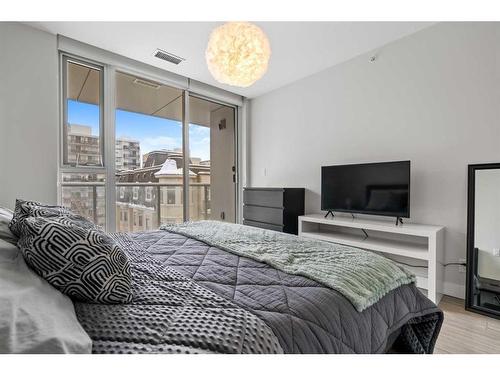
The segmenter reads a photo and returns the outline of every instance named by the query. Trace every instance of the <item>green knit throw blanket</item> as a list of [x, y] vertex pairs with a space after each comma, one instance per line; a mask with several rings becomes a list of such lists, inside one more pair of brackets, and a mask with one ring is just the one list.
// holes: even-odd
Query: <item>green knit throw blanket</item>
[[179, 224], [162, 225], [161, 229], [201, 241], [211, 246], [217, 247], [232, 253], [265, 263], [277, 269], [290, 274], [304, 276], [318, 282], [339, 292], [351, 302], [358, 311], [362, 311], [375, 303], [392, 290], [402, 285], [415, 282], [415, 276], [405, 268], [384, 257], [369, 251], [339, 244], [309, 239], [300, 238], [296, 236], [279, 232], [217, 221], [198, 221]]

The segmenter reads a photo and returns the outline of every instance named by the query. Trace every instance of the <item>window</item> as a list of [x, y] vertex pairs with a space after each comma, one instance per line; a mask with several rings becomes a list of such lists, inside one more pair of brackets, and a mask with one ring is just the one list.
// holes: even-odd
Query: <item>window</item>
[[89, 219], [101, 227], [105, 227], [105, 175], [98, 173], [62, 173], [61, 178], [61, 204]]
[[176, 200], [175, 198], [176, 194], [176, 188], [174, 187], [167, 187], [167, 202], [165, 202], [169, 205], [174, 205]]
[[[103, 166], [103, 129], [102, 125], [103, 111], [102, 105], [103, 89], [103, 68], [95, 65], [69, 58], [63, 58], [64, 87], [64, 111], [63, 164], [67, 166], [79, 166], [83, 167], [90, 166]], [[87, 144], [91, 146], [81, 147]]]
[[146, 187], [145, 189], [145, 193], [146, 197], [145, 196], [146, 201], [150, 202], [152, 199], [152, 189], [154, 188], [150, 187]]
[[[183, 113], [184, 99], [183, 90], [156, 82], [118, 70], [115, 74], [116, 87], [115, 92], [115, 137], [121, 146], [115, 150], [116, 161], [115, 168], [118, 187], [121, 181], [136, 182], [132, 199], [120, 199], [120, 204], [127, 205], [135, 210], [140, 209], [143, 215], [137, 218], [139, 224], [137, 230], [144, 230], [143, 224], [152, 229], [168, 219], [180, 222], [184, 219], [184, 207], [165, 207], [175, 204], [183, 193], [183, 124]], [[155, 194], [171, 186], [174, 190], [169, 193], [167, 201], [159, 200]], [[148, 222], [145, 215], [151, 215], [153, 219]], [[119, 228], [125, 227], [117, 223]]]
[[[63, 119], [62, 156], [61, 160], [62, 166], [59, 178], [61, 189], [60, 203], [92, 221], [103, 228], [106, 224], [105, 187], [105, 172], [103, 168], [103, 107], [102, 103], [103, 91], [103, 67], [92, 64], [72, 58], [62, 57], [62, 84], [63, 90], [62, 97]], [[88, 172], [89, 167], [97, 172]]]
[[[227, 193], [233, 186], [231, 169], [234, 165], [235, 108], [192, 96], [187, 90], [148, 80], [146, 66], [144, 78], [126, 71], [126, 63], [120, 68], [61, 54], [61, 122], [59, 180], [60, 202], [80, 214], [111, 231], [153, 229], [166, 222], [181, 222], [186, 219], [194, 220], [209, 217], [212, 207], [229, 212], [234, 196]], [[230, 185], [210, 192], [211, 174]], [[189, 154], [189, 163], [183, 158]], [[189, 150], [183, 149], [186, 144], [190, 146]], [[115, 107], [108, 107], [108, 101]]]

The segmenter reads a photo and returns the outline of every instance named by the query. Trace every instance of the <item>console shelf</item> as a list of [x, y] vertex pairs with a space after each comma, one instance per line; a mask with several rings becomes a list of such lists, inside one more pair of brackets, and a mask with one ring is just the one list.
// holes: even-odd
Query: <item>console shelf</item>
[[427, 290], [427, 295], [433, 302], [438, 303], [441, 297], [443, 266], [442, 258], [443, 254], [444, 227], [439, 226], [408, 223], [396, 226], [394, 222], [341, 217], [326, 218], [321, 214], [299, 216], [299, 236], [351, 246], [373, 251], [389, 257], [396, 256], [410, 261], [405, 263], [413, 264], [412, 259], [420, 263], [425, 262], [427, 268], [418, 268], [408, 267], [417, 274], [417, 287]]

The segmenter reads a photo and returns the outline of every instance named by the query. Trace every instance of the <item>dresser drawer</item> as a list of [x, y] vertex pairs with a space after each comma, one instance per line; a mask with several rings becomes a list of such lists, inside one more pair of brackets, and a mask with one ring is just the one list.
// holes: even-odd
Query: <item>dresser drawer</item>
[[243, 214], [244, 224], [283, 232], [293, 234], [298, 234], [298, 217], [304, 214], [305, 188], [269, 187], [250, 187], [244, 188], [243, 197]]
[[283, 206], [283, 190], [259, 190], [245, 189], [243, 193], [243, 203], [247, 205], [253, 205], [269, 207], [282, 208]]
[[249, 220], [243, 220], [243, 224], [246, 225], [260, 228], [265, 229], [272, 230], [280, 232], [283, 232], [283, 226], [279, 225], [275, 225], [266, 223], [257, 222]]
[[255, 221], [277, 225], [283, 225], [283, 208], [275, 208], [255, 206], [245, 205], [243, 208], [243, 219], [248, 220]]

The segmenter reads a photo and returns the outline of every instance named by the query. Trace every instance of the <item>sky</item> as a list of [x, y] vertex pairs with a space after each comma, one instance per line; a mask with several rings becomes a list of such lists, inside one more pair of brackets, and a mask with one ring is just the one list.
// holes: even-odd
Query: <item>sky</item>
[[[182, 126], [181, 122], [117, 109], [115, 122], [116, 132], [116, 137], [140, 141], [141, 155], [154, 150], [171, 150], [182, 147]], [[99, 108], [97, 105], [68, 100], [68, 123], [74, 124], [91, 126], [93, 135], [99, 135]], [[204, 160], [210, 160], [210, 129], [207, 127], [190, 124], [189, 137], [191, 157], [198, 157]]]

